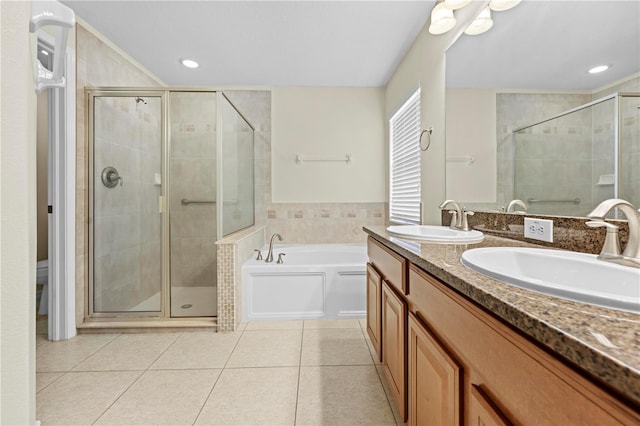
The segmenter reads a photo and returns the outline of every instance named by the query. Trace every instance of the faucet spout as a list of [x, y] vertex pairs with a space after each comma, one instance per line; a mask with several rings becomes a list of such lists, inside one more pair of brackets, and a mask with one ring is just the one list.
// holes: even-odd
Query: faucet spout
[[[608, 212], [614, 208], [619, 208], [625, 215], [628, 221], [629, 235], [628, 241], [624, 250], [621, 255], [620, 263], [629, 264], [632, 266], [640, 267], [640, 211], [635, 210], [634, 206], [625, 200], [619, 199], [610, 199], [602, 202], [586, 216], [595, 219], [604, 219]], [[615, 262], [615, 259], [610, 260]]]
[[460, 229], [462, 222], [462, 217], [463, 213], [461, 208], [459, 204], [453, 200], [445, 200], [439, 207], [439, 209], [444, 209], [447, 205], [451, 204], [455, 209], [456, 213], [452, 216], [452, 220], [449, 228], [456, 229]]
[[515, 207], [518, 206], [523, 210], [527, 211], [527, 207], [526, 205], [522, 200], [518, 199], [513, 199], [508, 205], [506, 211], [508, 213], [512, 211], [514, 212], [516, 211]]
[[273, 262], [273, 246], [274, 238], [276, 238], [277, 237], [279, 241], [282, 241], [283, 239], [281, 235], [277, 233], [274, 233], [271, 237], [268, 252], [266, 257], [265, 260], [266, 263], [270, 263]]

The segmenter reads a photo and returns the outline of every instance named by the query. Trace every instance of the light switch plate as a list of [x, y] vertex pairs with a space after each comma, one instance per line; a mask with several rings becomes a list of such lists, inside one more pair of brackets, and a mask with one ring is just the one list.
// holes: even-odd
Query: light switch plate
[[551, 220], [530, 218], [524, 218], [524, 237], [547, 242], [553, 242], [553, 221]]

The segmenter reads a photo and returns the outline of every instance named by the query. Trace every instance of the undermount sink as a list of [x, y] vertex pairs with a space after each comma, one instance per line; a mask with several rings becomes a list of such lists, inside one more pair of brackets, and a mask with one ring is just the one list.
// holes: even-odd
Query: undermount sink
[[640, 269], [620, 265], [600, 260], [595, 255], [566, 251], [529, 248], [496, 247], [466, 250], [462, 255], [461, 263], [470, 269], [511, 285], [562, 298], [636, 313], [640, 313]]
[[401, 225], [397, 226], [391, 226], [387, 227], [387, 232], [391, 235], [400, 237], [420, 240], [429, 242], [450, 243], [476, 243], [482, 241], [484, 237], [482, 232], [475, 230], [468, 231], [456, 230], [446, 226], [422, 225]]

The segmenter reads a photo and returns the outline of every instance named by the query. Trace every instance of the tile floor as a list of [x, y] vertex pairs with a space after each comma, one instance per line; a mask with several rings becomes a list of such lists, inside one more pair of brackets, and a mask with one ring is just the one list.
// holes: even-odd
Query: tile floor
[[37, 337], [37, 418], [45, 425], [304, 425], [396, 425], [380, 366], [374, 359], [364, 320], [253, 322], [243, 325], [239, 331], [227, 334], [206, 332], [122, 334], [84, 334], [65, 342], [49, 342], [44, 334]]

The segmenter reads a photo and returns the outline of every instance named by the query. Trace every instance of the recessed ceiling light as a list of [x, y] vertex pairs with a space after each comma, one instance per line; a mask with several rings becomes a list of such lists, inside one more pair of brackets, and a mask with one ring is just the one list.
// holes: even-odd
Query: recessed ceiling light
[[588, 72], [591, 74], [594, 74], [602, 72], [607, 70], [610, 67], [607, 65], [602, 65], [591, 68]]
[[190, 68], [198, 68], [199, 66], [199, 65], [196, 61], [189, 59], [182, 58], [178, 61], [184, 66]]

